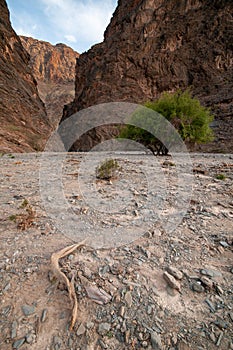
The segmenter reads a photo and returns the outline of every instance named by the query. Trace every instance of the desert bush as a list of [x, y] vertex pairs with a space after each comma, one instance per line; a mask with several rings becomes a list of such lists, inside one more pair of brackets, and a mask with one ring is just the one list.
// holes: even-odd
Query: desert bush
[[98, 179], [107, 180], [108, 180], [116, 176], [117, 171], [119, 168], [119, 166], [117, 160], [113, 159], [105, 159], [107, 160], [103, 161], [101, 165], [96, 168], [96, 176]]
[[[189, 90], [183, 91], [179, 90], [173, 93], [164, 92], [158, 100], [145, 103], [146, 107], [155, 111], [167, 119], [177, 130], [183, 140], [192, 143], [205, 143], [213, 140], [213, 133], [209, 125], [213, 120], [213, 116], [208, 108], [202, 106], [197, 98], [193, 98]], [[166, 146], [153, 135], [154, 134], [158, 135], [165, 130], [159, 130], [161, 123], [156, 123], [154, 117], [147, 113], [142, 113], [140, 117], [137, 112], [137, 116], [133, 115], [131, 120], [132, 124], [140, 122], [140, 118], [144, 118], [143, 122], [139, 123], [142, 125], [144, 124], [147, 130], [151, 130], [151, 133], [139, 127], [129, 124], [123, 127], [119, 136], [121, 138], [128, 138], [142, 143], [155, 153], [157, 150], [157, 154], [167, 154], [168, 150]]]

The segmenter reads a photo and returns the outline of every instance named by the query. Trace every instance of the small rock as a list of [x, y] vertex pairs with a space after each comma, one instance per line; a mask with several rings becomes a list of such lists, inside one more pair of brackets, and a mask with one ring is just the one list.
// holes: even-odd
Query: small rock
[[76, 331], [77, 336], [83, 335], [84, 334], [86, 330], [85, 326], [81, 323], [79, 327], [78, 328], [77, 333]]
[[233, 312], [230, 312], [229, 315], [230, 318], [233, 323]]
[[18, 326], [17, 321], [13, 321], [11, 331], [11, 339], [12, 339], [16, 338], [17, 334], [17, 328]]
[[209, 277], [220, 277], [222, 276], [221, 272], [215, 270], [205, 269], [201, 269], [201, 271], [200, 271], [202, 275], [205, 275]]
[[219, 335], [218, 339], [216, 343], [216, 346], [219, 347], [221, 343], [223, 337], [223, 333], [222, 331]]
[[200, 279], [202, 283], [207, 289], [211, 290], [213, 287], [213, 281], [208, 278], [209, 277], [204, 276], [203, 275]]
[[34, 343], [36, 339], [36, 335], [33, 333], [28, 333], [30, 334], [26, 335], [26, 341], [29, 345], [30, 344]]
[[59, 336], [54, 336], [53, 342], [54, 344], [54, 350], [59, 350], [61, 348], [62, 342], [61, 338], [57, 337]]
[[222, 247], [226, 248], [230, 246], [229, 245], [228, 243], [224, 241], [220, 241], [219, 243]]
[[212, 334], [211, 332], [209, 336], [210, 338], [213, 342], [214, 343], [216, 343], [216, 337], [214, 333], [212, 331]]
[[105, 335], [111, 328], [111, 324], [104, 322], [102, 323], [100, 323], [98, 327], [98, 333], [101, 335]]
[[215, 307], [211, 301], [207, 298], [206, 300], [205, 298], [205, 301], [209, 307], [211, 312], [215, 313], [214, 312], [216, 311]]
[[19, 349], [25, 342], [25, 337], [20, 339], [19, 339], [14, 342], [13, 345], [13, 349]]
[[213, 322], [214, 324], [222, 330], [227, 329], [228, 328], [228, 324], [222, 320], [221, 319], [217, 319], [217, 320]]
[[90, 321], [89, 320], [86, 324], [86, 328], [89, 330], [93, 328], [94, 326], [94, 322]]
[[163, 348], [162, 344], [161, 337], [157, 332], [151, 332], [151, 344], [153, 349], [158, 350], [162, 350]]
[[191, 349], [188, 344], [187, 345], [184, 341], [180, 341], [182, 342], [179, 342], [178, 346], [178, 350], [191, 350]]
[[180, 291], [180, 283], [171, 275], [167, 272], [164, 272], [163, 276], [164, 278], [167, 282], [170, 287], [175, 289], [179, 291]]
[[205, 291], [205, 288], [201, 285], [202, 284], [197, 282], [199, 281], [195, 281], [194, 283], [193, 281], [191, 288], [192, 286], [192, 290], [196, 292], [201, 293]]
[[215, 287], [218, 294], [221, 295], [224, 293], [223, 289], [218, 285], [215, 286]]
[[108, 349], [108, 346], [104, 343], [102, 339], [99, 339], [98, 341], [100, 346], [101, 346], [102, 349]]
[[183, 277], [183, 273], [179, 270], [176, 268], [172, 266], [168, 266], [170, 267], [167, 267], [167, 272], [175, 278], [179, 280], [181, 280]]
[[132, 296], [130, 291], [127, 291], [125, 295], [125, 300], [129, 308], [130, 307], [132, 306], [133, 299], [132, 301]]
[[125, 307], [123, 306], [121, 306], [119, 312], [119, 316], [123, 317], [125, 313]]
[[45, 309], [42, 311], [41, 320], [42, 323], [46, 321], [45, 320], [47, 319], [47, 311], [49, 310]]
[[130, 336], [130, 330], [126, 330], [125, 333], [125, 343], [128, 344], [129, 344]]
[[33, 306], [27, 305], [23, 305], [22, 307], [22, 311], [25, 316], [28, 316], [34, 313], [35, 311], [35, 307]]

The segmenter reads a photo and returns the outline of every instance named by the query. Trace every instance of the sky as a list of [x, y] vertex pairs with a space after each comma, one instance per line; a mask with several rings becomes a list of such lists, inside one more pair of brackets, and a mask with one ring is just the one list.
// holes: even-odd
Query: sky
[[12, 26], [18, 35], [29, 36], [41, 40], [47, 41], [53, 44], [63, 43], [71, 47], [79, 53], [86, 51], [93, 45], [102, 41], [104, 32], [117, 5], [117, 0], [6, 0], [10, 13], [10, 18]]

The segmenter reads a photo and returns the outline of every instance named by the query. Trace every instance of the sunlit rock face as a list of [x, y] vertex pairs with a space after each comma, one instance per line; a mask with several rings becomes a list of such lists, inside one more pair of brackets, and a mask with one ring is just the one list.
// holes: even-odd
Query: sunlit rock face
[[30, 37], [20, 36], [21, 41], [24, 47], [30, 55], [30, 60], [29, 64], [31, 68], [38, 85], [39, 95], [45, 104], [48, 117], [53, 126], [56, 127], [62, 116], [63, 107], [74, 99], [74, 95], [75, 89], [74, 90], [75, 72], [76, 58], [78, 58], [79, 54], [71, 48], [62, 43], [53, 45], [48, 42], [35, 39]]

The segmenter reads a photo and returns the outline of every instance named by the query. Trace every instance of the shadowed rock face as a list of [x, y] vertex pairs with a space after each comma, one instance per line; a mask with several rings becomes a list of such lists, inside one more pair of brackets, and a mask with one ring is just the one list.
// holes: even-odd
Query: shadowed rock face
[[53, 126], [56, 127], [62, 116], [63, 106], [73, 100], [74, 96], [74, 91], [75, 69], [76, 59], [80, 55], [69, 47], [63, 44], [59, 44], [53, 45], [49, 43], [28, 37], [20, 36], [21, 41], [24, 47], [30, 55], [30, 66], [34, 76], [38, 84], [39, 95], [45, 104], [48, 117]]
[[0, 131], [0, 152], [25, 152], [36, 150], [42, 150], [45, 144], [47, 138], [51, 130], [43, 103], [39, 98], [35, 80], [29, 66], [29, 56], [23, 47], [19, 38], [12, 28], [9, 18], [9, 12], [5, 0], [0, 0], [0, 11], [1, 15], [0, 22], [0, 98], [0, 122], [1, 126]]
[[[119, 0], [117, 8], [110, 23], [105, 32], [104, 43], [93, 46], [90, 50], [79, 57], [76, 68], [76, 88], [74, 101], [64, 109], [63, 120], [79, 110], [99, 103], [115, 101], [123, 101], [139, 103], [156, 99], [164, 91], [174, 91], [179, 88], [184, 89], [191, 86], [194, 95], [200, 98], [201, 102], [211, 107], [216, 115], [215, 129], [216, 135], [216, 141], [206, 147], [206, 150], [217, 151], [232, 151], [233, 147], [233, 57], [232, 53], [233, 33], [232, 24], [233, 2], [229, 0], [188, 0], [184, 1], [146, 0]], [[90, 136], [89, 146], [90, 148], [99, 141]], [[103, 134], [107, 130], [103, 128]]]

